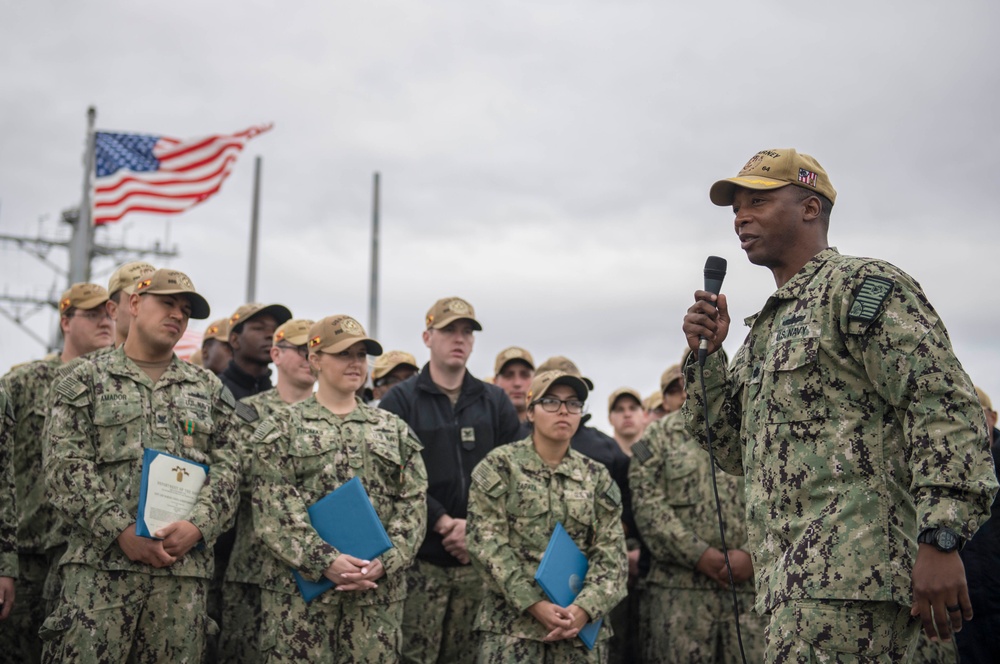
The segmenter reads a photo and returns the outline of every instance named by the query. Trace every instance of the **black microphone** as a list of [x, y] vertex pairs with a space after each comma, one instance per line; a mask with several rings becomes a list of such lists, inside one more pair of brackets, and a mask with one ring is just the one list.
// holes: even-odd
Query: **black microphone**
[[[726, 273], [727, 265], [726, 259], [716, 256], [709, 256], [706, 261], [704, 269], [704, 290], [719, 295]], [[699, 346], [698, 360], [700, 365], [704, 366], [707, 357], [708, 343], [707, 339], [702, 336]]]

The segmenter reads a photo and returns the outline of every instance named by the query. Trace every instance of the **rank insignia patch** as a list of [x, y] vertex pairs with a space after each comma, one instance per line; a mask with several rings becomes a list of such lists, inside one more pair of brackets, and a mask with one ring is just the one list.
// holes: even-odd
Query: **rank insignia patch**
[[867, 322], [874, 320], [880, 310], [882, 305], [891, 293], [894, 285], [892, 281], [881, 277], [870, 276], [865, 278], [856, 294], [849, 313], [849, 319]]

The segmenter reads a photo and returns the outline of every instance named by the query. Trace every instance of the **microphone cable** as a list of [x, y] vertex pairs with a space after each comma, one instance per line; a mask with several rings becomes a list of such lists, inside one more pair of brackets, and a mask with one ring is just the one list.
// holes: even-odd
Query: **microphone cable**
[[704, 376], [704, 365], [707, 354], [707, 352], [699, 352], [698, 363], [698, 372], [703, 404], [707, 446], [710, 459], [712, 472], [711, 476], [721, 539], [722, 549], [728, 574], [729, 582], [733, 600], [733, 609], [738, 643], [743, 664], [747, 664], [742, 638], [740, 623], [739, 601], [734, 580], [726, 541], [724, 521], [721, 506], [721, 502], [717, 486], [716, 473], [717, 466], [712, 445], [712, 436], [709, 424], [709, 413], [706, 386]]

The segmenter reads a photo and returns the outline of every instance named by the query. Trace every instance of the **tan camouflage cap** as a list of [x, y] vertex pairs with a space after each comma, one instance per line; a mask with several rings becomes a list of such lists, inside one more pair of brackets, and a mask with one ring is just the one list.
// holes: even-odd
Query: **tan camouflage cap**
[[381, 355], [375, 361], [372, 373], [372, 379], [376, 380], [386, 375], [399, 366], [410, 366], [419, 371], [419, 367], [414, 356], [406, 352], [397, 350], [392, 350]]
[[438, 300], [428, 311], [425, 320], [426, 329], [440, 329], [457, 320], [465, 319], [470, 321], [474, 330], [482, 331], [482, 325], [475, 319], [475, 313], [471, 304], [461, 298], [453, 297], [449, 297]]
[[614, 391], [608, 398], [608, 412], [610, 413], [619, 399], [624, 396], [628, 396], [634, 399], [637, 404], [641, 407], [643, 406], [643, 400], [639, 392], [631, 388], [623, 387]]
[[357, 320], [345, 315], [335, 315], [323, 319], [313, 324], [310, 329], [308, 344], [310, 353], [318, 352], [337, 353], [345, 350], [355, 343], [364, 342], [369, 355], [378, 356], [383, 352], [381, 345], [376, 341], [367, 336], [365, 330]]
[[645, 410], [648, 411], [652, 411], [659, 407], [661, 407], [663, 403], [663, 396], [662, 392], [658, 391], [653, 393], [644, 399], [642, 403]]
[[119, 266], [112, 274], [109, 280], [108, 288], [109, 296], [116, 294], [119, 290], [123, 291], [126, 295], [131, 295], [135, 290], [135, 286], [141, 278], [153, 273], [156, 269], [153, 265], [144, 261], [134, 261]]
[[292, 314], [289, 309], [279, 304], [248, 303], [239, 307], [229, 318], [230, 331], [232, 331], [236, 326], [246, 322], [256, 316], [266, 314], [271, 315], [279, 326], [292, 318]]
[[683, 375], [680, 364], [675, 364], [667, 368], [662, 374], [660, 380], [660, 386], [661, 392], [667, 388], [673, 382], [683, 377]]
[[512, 361], [519, 361], [525, 363], [534, 371], [535, 367], [532, 355], [526, 350], [520, 347], [512, 346], [501, 351], [496, 357], [494, 375], [499, 375], [503, 370], [506, 364]]
[[222, 318], [211, 322], [203, 334], [203, 342], [212, 339], [225, 343], [229, 343], [229, 325], [228, 318]]
[[542, 398], [556, 385], [567, 385], [573, 389], [581, 401], [586, 401], [590, 389], [579, 375], [557, 370], [551, 370], [537, 373], [532, 382], [527, 395], [526, 400], [529, 405]]
[[593, 390], [593, 384], [590, 379], [582, 376], [580, 371], [574, 363], [564, 356], [554, 356], [549, 358], [536, 368], [536, 372], [539, 373], [555, 370], [562, 371], [582, 378], [589, 390]]
[[315, 321], [304, 319], [291, 319], [280, 325], [275, 331], [273, 338], [273, 345], [278, 345], [278, 343], [283, 341], [295, 346], [302, 346], [307, 344], [310, 337], [309, 333]]
[[720, 206], [730, 206], [733, 202], [734, 194], [737, 187], [758, 190], [769, 190], [784, 187], [790, 184], [816, 192], [835, 202], [836, 192], [832, 185], [826, 172], [812, 156], [798, 153], [795, 149], [778, 148], [760, 151], [749, 160], [736, 177], [729, 178], [715, 182], [710, 189], [710, 198], [713, 203]]
[[186, 274], [172, 269], [161, 268], [140, 280], [135, 288], [135, 293], [141, 295], [151, 294], [162, 295], [170, 295], [181, 294], [185, 295], [191, 306], [191, 319], [206, 319], [210, 314], [210, 308], [206, 299], [197, 292], [192, 282]]
[[981, 404], [984, 409], [992, 411], [993, 409], [991, 401], [988, 395], [979, 387], [975, 387], [976, 392], [978, 397]]
[[87, 309], [92, 309], [108, 301], [109, 298], [108, 291], [98, 284], [86, 283], [75, 283], [61, 295], [59, 302], [59, 309], [60, 313], [64, 313], [68, 308]]

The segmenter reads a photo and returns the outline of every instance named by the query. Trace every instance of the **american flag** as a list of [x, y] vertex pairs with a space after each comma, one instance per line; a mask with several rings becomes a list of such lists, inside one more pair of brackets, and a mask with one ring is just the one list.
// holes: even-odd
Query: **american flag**
[[238, 133], [185, 140], [153, 135], [99, 132], [95, 136], [95, 179], [93, 200], [94, 224], [99, 225], [118, 221], [131, 212], [143, 212], [159, 214], [178, 214], [205, 200], [217, 192], [231, 171], [246, 142], [271, 128], [271, 124], [254, 126]]

